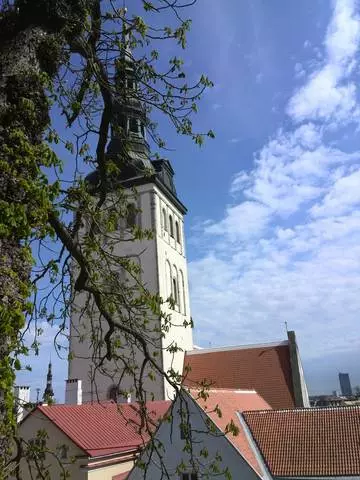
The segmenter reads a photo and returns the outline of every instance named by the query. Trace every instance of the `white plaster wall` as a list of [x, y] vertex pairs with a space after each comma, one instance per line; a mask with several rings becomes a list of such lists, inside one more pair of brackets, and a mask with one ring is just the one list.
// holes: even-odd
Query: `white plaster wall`
[[[168, 304], [164, 304], [164, 312], [171, 315], [171, 326], [169, 331], [163, 341], [163, 361], [164, 369], [167, 370], [171, 368], [182, 374], [184, 356], [184, 352], [193, 348], [192, 327], [184, 327], [184, 322], [190, 323], [191, 316], [190, 309], [187, 264], [185, 253], [184, 220], [182, 214], [169, 201], [158, 188], [155, 187], [156, 197], [156, 224], [157, 254], [159, 269], [159, 291], [160, 295], [163, 299], [167, 299], [171, 294], [171, 286], [169, 282], [167, 267], [167, 261], [172, 270], [172, 276], [177, 269], [179, 283], [180, 301], [179, 306], [174, 309], [170, 309]], [[172, 215], [175, 230], [175, 221], [178, 222], [180, 229], [180, 243], [169, 234], [169, 220], [167, 223], [167, 231], [165, 230], [163, 222], [163, 210], [165, 210], [167, 215], [167, 220]], [[167, 348], [175, 342], [184, 351], [173, 353], [168, 352]], [[173, 390], [165, 381], [166, 398], [173, 398]], [[183, 274], [183, 288], [181, 279], [180, 272]]]
[[89, 470], [87, 480], [112, 480], [113, 477], [122, 473], [127, 472], [133, 467], [134, 461], [128, 461], [126, 462], [109, 466], [105, 466], [97, 468], [94, 470]]
[[[209, 465], [219, 453], [222, 459], [218, 464], [221, 471], [228, 467], [233, 479], [250, 480], [259, 480], [258, 475], [218, 429], [216, 433], [210, 433], [206, 424], [206, 416], [193, 400], [187, 397], [188, 410], [191, 422], [193, 454], [195, 459], [199, 460], [199, 479], [204, 477], [200, 475], [206, 473], [210, 475], [203, 478], [224, 480], [227, 476], [209, 472]], [[189, 453], [184, 452], [185, 440], [181, 440], [180, 429], [181, 418], [178, 412], [181, 408], [180, 400], [176, 399], [173, 412], [173, 418], [171, 422], [162, 422], [155, 437], [164, 445], [165, 452], [162, 456], [165, 467], [170, 478], [179, 479], [179, 475], [176, 471], [178, 466], [183, 463], [189, 467], [187, 472], [191, 473], [191, 465]], [[166, 475], [162, 476], [159, 458], [154, 454], [145, 473], [140, 467], [134, 467], [127, 480], [151, 480], [163, 478], [168, 478]], [[141, 456], [141, 461], [148, 462], [148, 455], [146, 449]], [[200, 451], [205, 448], [209, 451], [207, 459], [200, 455]], [[182, 408], [186, 409], [183, 403]]]
[[[78, 447], [41, 412], [37, 411], [28, 415], [19, 428], [19, 432], [21, 437], [28, 441], [29, 440], [36, 437], [36, 433], [40, 430], [46, 430], [49, 437], [46, 444], [48, 449], [53, 452], [57, 452], [57, 448], [65, 444], [68, 448], [68, 460], [62, 460], [64, 468], [70, 473], [70, 478], [77, 480], [87, 480], [87, 473], [79, 467], [87, 464], [87, 457], [82, 450]], [[62, 471], [56, 458], [50, 454], [46, 454], [46, 463], [49, 467], [51, 479], [60, 479]], [[33, 476], [31, 476], [26, 460], [22, 459], [20, 464], [21, 468], [21, 478], [24, 480], [30, 480], [36, 477], [36, 469], [33, 470]], [[72, 457], [76, 458], [74, 463], [70, 462]]]
[[[183, 327], [184, 320], [190, 321], [190, 310], [187, 271], [187, 265], [185, 256], [183, 218], [179, 211], [172, 205], [153, 183], [137, 187], [137, 196], [128, 191], [129, 201], [133, 201], [141, 211], [138, 215], [138, 223], [142, 229], [150, 229], [154, 231], [153, 239], [132, 242], [119, 242], [114, 251], [114, 255], [134, 257], [142, 268], [141, 281], [151, 292], [160, 294], [164, 300], [169, 297], [166, 282], [166, 274], [165, 265], [167, 260], [179, 270], [183, 271], [184, 283], [184, 291], [182, 296], [186, 299], [182, 303], [180, 311], [172, 311], [164, 305], [167, 314], [171, 312], [171, 321], [173, 325], [162, 343], [162, 366], [166, 371], [171, 367], [177, 371], [182, 372], [184, 353], [180, 351], [174, 355], [166, 351], [167, 347], [175, 341], [184, 350], [192, 350], [192, 329]], [[73, 357], [69, 362], [69, 378], [77, 378], [83, 381], [83, 402], [106, 398], [110, 386], [116, 382], [116, 377], [120, 376], [119, 369], [110, 362], [104, 363], [110, 375], [106, 377], [97, 371], [94, 384], [90, 384], [92, 346], [90, 336], [90, 319], [84, 315], [82, 319], [76, 310], [80, 311], [86, 300], [86, 294], [82, 293], [76, 296], [73, 309], [70, 329], [71, 333], [70, 347]], [[155, 382], [146, 378], [145, 390], [154, 394], [155, 399], [172, 398], [172, 390], [164, 380], [158, 376]], [[175, 229], [175, 219], [179, 222], [181, 242], [176, 242], [162, 227], [162, 208], [166, 208], [168, 213], [173, 215]], [[125, 377], [121, 385], [124, 390], [130, 388], [133, 382], [131, 377]], [[134, 353], [137, 360], [137, 365], [141, 365], [143, 357], [139, 350]], [[106, 332], [107, 325], [103, 323]], [[115, 381], [110, 377], [115, 375]], [[154, 318], [154, 322], [160, 321]]]

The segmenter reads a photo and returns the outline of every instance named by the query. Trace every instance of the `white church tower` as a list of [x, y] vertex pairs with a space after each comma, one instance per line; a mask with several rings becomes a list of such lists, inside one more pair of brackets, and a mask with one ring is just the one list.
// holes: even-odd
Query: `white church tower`
[[[171, 326], [165, 337], [160, 340], [160, 355], [156, 358], [165, 372], [172, 369], [181, 374], [183, 368], [184, 352], [193, 349], [191, 326], [183, 326], [191, 323], [186, 255], [185, 250], [184, 219], [186, 209], [179, 199], [174, 184], [174, 172], [168, 160], [149, 161], [149, 148], [145, 133], [146, 117], [144, 108], [140, 101], [131, 98], [131, 91], [137, 90], [136, 75], [130, 53], [127, 49], [124, 55], [125, 73], [117, 78], [118, 87], [127, 90], [126, 100], [117, 105], [113, 112], [112, 135], [107, 151], [109, 159], [124, 152], [124, 139], [118, 132], [126, 132], [127, 167], [121, 170], [121, 177], [115, 180], [124, 187], [130, 203], [134, 205], [132, 220], [142, 229], [149, 229], [153, 231], [153, 238], [144, 240], [118, 243], [115, 248], [114, 254], [132, 259], [140, 266], [142, 282], [150, 292], [157, 293], [165, 300], [171, 297], [176, 307], [172, 309], [164, 303], [163, 307], [167, 313], [171, 313]], [[131, 390], [131, 377], [122, 376], [122, 369], [108, 362], [105, 375], [96, 369], [89, 354], [92, 347], [89, 326], [91, 319], [80, 313], [86, 301], [86, 294], [78, 294], [75, 299], [71, 318], [70, 335], [69, 386], [77, 382], [82, 386], [82, 397], [84, 402], [117, 398], [117, 391]], [[157, 375], [156, 380], [145, 388], [154, 394], [155, 399], [165, 399], [173, 397], [173, 390], [163, 378]], [[88, 175], [88, 181], [95, 189], [98, 182], [98, 171]], [[171, 353], [171, 347], [175, 342], [182, 350], [175, 353]], [[141, 366], [142, 357], [138, 354], [138, 361]], [[145, 170], [152, 173], [144, 175]]]

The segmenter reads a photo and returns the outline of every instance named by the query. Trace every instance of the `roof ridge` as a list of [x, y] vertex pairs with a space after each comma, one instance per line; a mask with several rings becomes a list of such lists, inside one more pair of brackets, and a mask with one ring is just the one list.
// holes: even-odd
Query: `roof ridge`
[[291, 409], [278, 409], [264, 410], [266, 409], [260, 410], [251, 410], [243, 411], [243, 413], [250, 413], [255, 414], [264, 413], [270, 413], [268, 412], [275, 413], [301, 412], [328, 411], [336, 411], [350, 409], [360, 409], [360, 405], [343, 405], [339, 406], [335, 406], [315, 407], [302, 407]]
[[250, 349], [263, 348], [267, 348], [290, 345], [288, 340], [283, 340], [283, 341], [263, 343], [257, 344], [253, 344], [237, 345], [217, 347], [207, 348], [199, 348], [191, 350], [185, 352], [185, 356], [190, 355], [199, 355], [207, 353], [214, 353], [224, 351], [241, 350]]
[[205, 388], [205, 389], [199, 386], [200, 387], [189, 387], [190, 392], [191, 391], [202, 391], [210, 393], [208, 392], [212, 392], [241, 393], [253, 393], [258, 394], [258, 392], [254, 389], [246, 389], [226, 388]]

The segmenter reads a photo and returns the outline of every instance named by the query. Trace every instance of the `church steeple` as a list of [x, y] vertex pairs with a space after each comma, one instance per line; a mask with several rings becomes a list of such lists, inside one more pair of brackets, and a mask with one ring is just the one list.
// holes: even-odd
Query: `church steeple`
[[108, 157], [114, 157], [119, 156], [126, 164], [121, 175], [122, 179], [126, 179], [134, 176], [138, 176], [145, 173], [146, 170], [153, 168], [149, 159], [150, 152], [148, 143], [146, 139], [146, 125], [148, 124], [145, 106], [141, 101], [141, 93], [139, 88], [137, 66], [131, 50], [131, 43], [125, 21], [123, 24], [122, 51], [120, 56], [116, 63], [115, 81], [116, 95], [112, 115], [111, 138], [107, 151]]
[[48, 367], [48, 370], [46, 383], [46, 387], [44, 393], [43, 398], [45, 402], [50, 403], [52, 400], [53, 402], [54, 393], [52, 385], [52, 365], [50, 360]]

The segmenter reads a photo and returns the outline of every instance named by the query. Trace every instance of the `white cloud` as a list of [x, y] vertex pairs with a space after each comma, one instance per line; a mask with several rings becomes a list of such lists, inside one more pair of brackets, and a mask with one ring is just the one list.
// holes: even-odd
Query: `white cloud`
[[357, 2], [353, 0], [337, 0], [335, 7], [333, 17], [328, 28], [324, 43], [326, 50], [326, 60], [323, 66], [314, 72], [305, 84], [290, 100], [287, 111], [291, 118], [297, 122], [307, 120], [331, 120], [337, 123], [346, 123], [359, 116], [356, 106], [356, 84], [348, 79], [354, 68], [356, 55], [359, 47], [360, 37], [360, 23], [357, 11]]
[[232, 241], [247, 239], [259, 235], [259, 233], [263, 232], [269, 220], [269, 216], [270, 212], [268, 208], [258, 203], [252, 202], [244, 202], [238, 205], [229, 207], [227, 209], [225, 218], [220, 222], [211, 224], [205, 227], [204, 232], [206, 234], [219, 235], [225, 235]]
[[347, 176], [341, 177], [337, 179], [332, 187], [323, 199], [321, 203], [314, 205], [311, 209], [312, 215], [316, 217], [334, 215], [341, 215], [352, 211], [356, 207], [360, 206], [360, 170], [357, 170]]
[[360, 346], [360, 335], [356, 329], [360, 307], [360, 214], [358, 208], [360, 201], [360, 151], [348, 151], [335, 147], [330, 141], [343, 124], [356, 117], [359, 107], [357, 102], [355, 73], [360, 32], [360, 21], [356, 11], [356, 1], [338, 0], [334, 7], [333, 16], [325, 37], [326, 62], [309, 77], [302, 88], [295, 91], [288, 105], [288, 112], [297, 125], [291, 129], [281, 129], [255, 154], [253, 170], [241, 171], [234, 176], [230, 189], [234, 204], [226, 208], [223, 218], [219, 222], [209, 221], [195, 235], [201, 238], [201, 256], [190, 264], [192, 311], [200, 332], [196, 342], [206, 346], [210, 341], [213, 345], [268, 341], [285, 337], [284, 321], [298, 332], [303, 356], [308, 359], [343, 351]]

